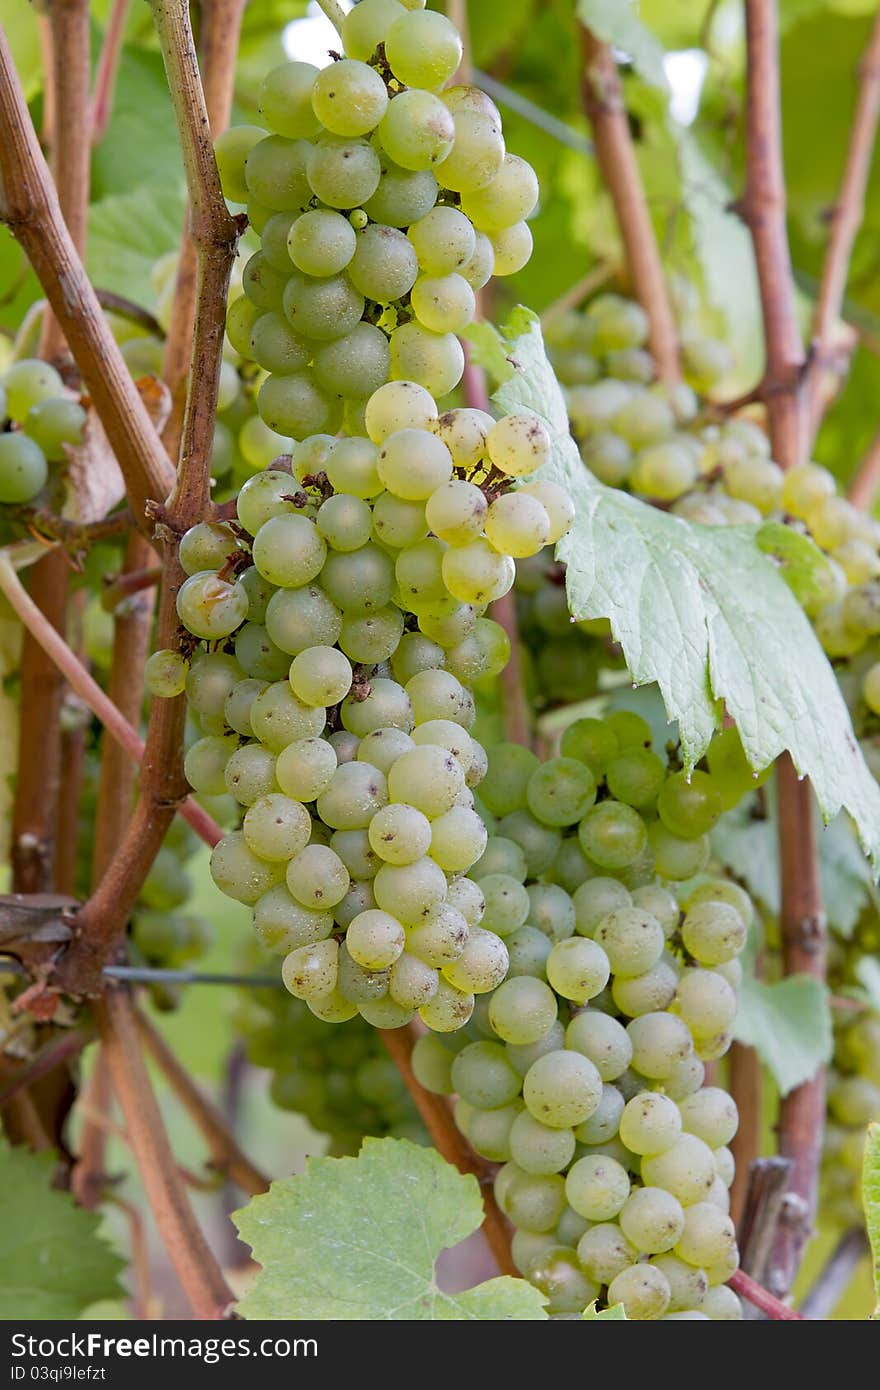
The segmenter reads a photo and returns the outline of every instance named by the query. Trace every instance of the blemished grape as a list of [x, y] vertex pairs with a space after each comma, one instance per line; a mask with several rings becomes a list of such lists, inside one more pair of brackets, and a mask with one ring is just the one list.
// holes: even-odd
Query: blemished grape
[[[428, 171], [441, 164], [453, 147], [455, 132], [452, 116], [441, 100], [427, 90], [412, 89], [399, 92], [390, 103], [378, 127], [379, 139], [390, 158], [402, 168], [413, 171]], [[372, 195], [373, 189], [365, 197], [357, 200], [360, 204]]]
[[189, 668], [181, 654], [168, 648], [153, 653], [147, 660], [144, 670], [145, 685], [150, 694], [162, 698], [172, 698], [183, 693], [186, 687], [186, 680]]

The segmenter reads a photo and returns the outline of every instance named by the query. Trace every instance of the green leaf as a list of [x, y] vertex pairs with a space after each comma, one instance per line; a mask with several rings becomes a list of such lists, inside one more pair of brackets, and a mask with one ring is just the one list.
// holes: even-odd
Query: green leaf
[[584, 1311], [581, 1317], [585, 1320], [627, 1320], [623, 1303], [618, 1303], [599, 1312], [595, 1299]]
[[865, 992], [870, 1007], [876, 1012], [880, 1012], [880, 962], [873, 956], [865, 955], [858, 960], [855, 967], [855, 973], [858, 980]]
[[678, 721], [685, 763], [690, 769], [706, 751], [725, 706], [737, 725], [749, 763], [759, 771], [788, 749], [800, 774], [811, 779], [823, 817], [830, 821], [843, 807], [852, 815], [867, 853], [880, 866], [880, 791], [863, 760], [834, 673], [807, 620], [772, 561], [757, 547], [754, 527], [707, 528], [652, 507], [632, 496], [600, 485], [585, 468], [569, 432], [564, 399], [545, 353], [538, 319], [521, 307], [505, 330], [507, 353], [516, 370], [493, 397], [505, 411], [528, 410], [542, 418], [553, 440], [552, 458], [541, 474], [566, 488], [575, 502], [576, 523], [557, 547], [557, 557], [566, 563], [569, 606], [575, 619], [607, 617], [636, 684], [658, 681], [670, 720]]
[[819, 981], [804, 974], [796, 974], [768, 985], [747, 973], [740, 986], [738, 1011], [733, 1031], [737, 1040], [754, 1047], [776, 1081], [783, 1096], [812, 1077], [820, 1066], [829, 1062], [833, 1052], [833, 1033], [827, 991]]
[[873, 1123], [868, 1126], [863, 1163], [862, 1180], [863, 1202], [867, 1232], [871, 1249], [875, 1292], [878, 1301], [873, 1314], [874, 1319], [880, 1317], [880, 1124]]
[[54, 1161], [52, 1154], [33, 1154], [23, 1149], [2, 1146], [0, 1154], [0, 1320], [34, 1319], [43, 1320], [76, 1318], [91, 1303], [120, 1296], [118, 1277], [123, 1263], [98, 1234], [99, 1216], [77, 1207], [69, 1194], [51, 1188]]
[[140, 187], [124, 193], [107, 195], [89, 209], [88, 268], [95, 283], [100, 287], [123, 295], [145, 308], [153, 309], [156, 305], [156, 294], [150, 279], [151, 268], [159, 257], [179, 246], [186, 202], [185, 183], [171, 180], [163, 188]]
[[664, 90], [669, 88], [663, 64], [663, 49], [658, 39], [637, 17], [629, 0], [579, 0], [577, 7], [578, 18], [599, 39], [624, 51], [631, 60], [635, 69], [646, 82]]
[[110, 193], [123, 193], [142, 186], [164, 189], [181, 181], [183, 176], [176, 125], [161, 57], [158, 53], [127, 45], [122, 52], [110, 124], [104, 137], [95, 148], [92, 163], [92, 197], [99, 199]]
[[305, 1173], [278, 1182], [232, 1217], [263, 1270], [237, 1307], [245, 1318], [287, 1319], [382, 1320], [544, 1319], [543, 1296], [525, 1281], [503, 1276], [456, 1295], [443, 1294], [435, 1281], [435, 1262], [441, 1250], [455, 1246], [478, 1228], [484, 1216], [476, 1178], [460, 1174], [434, 1151], [403, 1140], [367, 1138], [357, 1158], [310, 1158]]

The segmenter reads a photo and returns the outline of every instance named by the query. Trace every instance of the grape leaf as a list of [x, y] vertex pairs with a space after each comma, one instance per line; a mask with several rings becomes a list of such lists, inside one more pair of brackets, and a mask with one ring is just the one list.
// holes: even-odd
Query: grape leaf
[[98, 1234], [99, 1217], [76, 1206], [69, 1194], [51, 1188], [54, 1159], [51, 1154], [36, 1154], [3, 1145], [0, 1149], [0, 1320], [34, 1319], [43, 1320], [76, 1318], [90, 1303], [119, 1296], [118, 1276], [123, 1263]]
[[612, 45], [626, 53], [639, 75], [648, 83], [664, 90], [669, 88], [663, 64], [663, 49], [658, 39], [637, 17], [630, 0], [578, 0], [577, 11], [578, 18], [599, 40]]
[[140, 186], [120, 194], [109, 194], [92, 205], [89, 211], [88, 269], [98, 287], [123, 295], [146, 309], [156, 309], [156, 293], [149, 276], [154, 264], [164, 253], [178, 248], [186, 200], [184, 182], [171, 179], [161, 188]]
[[863, 1162], [862, 1181], [863, 1203], [867, 1233], [871, 1249], [874, 1289], [878, 1300], [872, 1318], [880, 1318], [880, 1124], [873, 1123], [868, 1126]]
[[597, 1304], [595, 1300], [584, 1310], [582, 1316], [583, 1320], [627, 1320], [623, 1304], [619, 1303], [602, 1310], [597, 1310]]
[[552, 457], [540, 475], [565, 486], [576, 504], [576, 523], [557, 547], [557, 558], [566, 562], [569, 605], [575, 619], [607, 617], [636, 684], [658, 681], [670, 720], [677, 720], [687, 769], [700, 759], [719, 725], [724, 704], [737, 725], [749, 763], [759, 771], [788, 749], [800, 774], [810, 778], [826, 822], [845, 807], [854, 819], [864, 848], [880, 868], [880, 791], [862, 757], [834, 674], [806, 618], [771, 559], [758, 548], [755, 527], [708, 528], [652, 507], [629, 494], [602, 486], [587, 470], [569, 433], [564, 398], [546, 355], [537, 317], [520, 306], [504, 331], [510, 370], [493, 398], [505, 411], [530, 410], [542, 418], [552, 437]]
[[[772, 915], [778, 915], [781, 907], [778, 853], [778, 827], [773, 789], [769, 784], [764, 790], [764, 814], [759, 819], [754, 816], [755, 801], [750, 797], [724, 816], [712, 832], [713, 848], [723, 863], [745, 883], [753, 897], [758, 898]], [[819, 828], [817, 838], [822, 896], [829, 924], [842, 938], [850, 937], [863, 910], [876, 896], [871, 870], [860, 850], [849, 819], [841, 815], [827, 826]]]
[[477, 1179], [460, 1174], [436, 1152], [403, 1140], [366, 1138], [357, 1158], [310, 1158], [305, 1173], [273, 1183], [269, 1193], [256, 1197], [232, 1218], [263, 1270], [237, 1307], [245, 1318], [285, 1319], [386, 1320], [545, 1319], [543, 1296], [524, 1280], [501, 1276], [453, 1296], [440, 1291], [435, 1279], [435, 1263], [440, 1251], [458, 1244], [481, 1225], [483, 1211]]
[[833, 1053], [833, 1034], [827, 991], [819, 981], [804, 974], [796, 974], [772, 983], [764, 983], [748, 973], [744, 976], [739, 992], [738, 1010], [733, 1031], [737, 1040], [753, 1047], [776, 1081], [782, 1096], [812, 1077], [820, 1066], [830, 1061]]

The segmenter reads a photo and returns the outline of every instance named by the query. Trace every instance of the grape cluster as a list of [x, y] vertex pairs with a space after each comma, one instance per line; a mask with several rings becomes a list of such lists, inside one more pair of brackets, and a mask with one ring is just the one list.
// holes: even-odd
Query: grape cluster
[[0, 504], [20, 505], [32, 502], [43, 490], [49, 480], [51, 464], [65, 464], [67, 457], [67, 448], [82, 442], [86, 419], [86, 412], [75, 395], [66, 390], [61, 377], [54, 367], [38, 359], [22, 359], [12, 364], [0, 379]]
[[238, 523], [200, 523], [180, 540], [180, 561], [188, 576], [177, 594], [178, 613], [187, 635], [182, 651], [157, 651], [147, 665], [147, 683], [154, 696], [173, 696], [185, 690], [202, 735], [186, 752], [185, 774], [198, 795], [230, 793], [244, 810], [242, 826], [219, 841], [211, 861], [215, 882], [228, 895], [253, 906], [256, 935], [270, 950], [283, 954], [283, 981], [321, 1018], [339, 1023], [360, 1013], [377, 1027], [401, 1026], [418, 1011], [429, 1028], [452, 1031], [468, 1020], [475, 996], [499, 984], [507, 969], [507, 951], [498, 935], [481, 924], [483, 897], [465, 873], [485, 848], [486, 830], [472, 797], [487, 765], [484, 750], [468, 732], [476, 714], [470, 684], [500, 671], [510, 654], [507, 633], [483, 611], [513, 584], [514, 556], [534, 554], [570, 526], [574, 509], [562, 488], [539, 480], [512, 485], [541, 467], [550, 443], [537, 417], [516, 413], [497, 421], [475, 409], [439, 413], [431, 395], [415, 382], [390, 382], [366, 403], [366, 437], [310, 437], [293, 447], [292, 474], [275, 468], [252, 477], [238, 496]]
[[373, 1028], [359, 1018], [336, 1028], [318, 1019], [303, 1002], [284, 992], [263, 989], [246, 997], [237, 1013], [237, 1026], [244, 1038], [249, 1061], [254, 1065], [271, 1070], [270, 1097], [279, 1108], [303, 1115], [314, 1129], [328, 1136], [333, 1155], [356, 1154], [365, 1135], [401, 1137], [425, 1143], [426, 1135], [402, 1079]]
[[243, 295], [230, 306], [226, 333], [235, 349], [267, 371], [257, 402], [262, 421], [275, 433], [297, 439], [319, 432], [362, 434], [365, 402], [387, 380], [412, 380], [440, 399], [461, 380], [465, 358], [458, 336], [474, 317], [476, 292], [493, 276], [519, 271], [531, 255], [532, 239], [526, 220], [538, 201], [538, 183], [530, 164], [506, 151], [498, 109], [474, 86], [447, 86], [461, 63], [462, 43], [454, 25], [442, 14], [388, 0], [361, 0], [341, 27], [345, 53], [324, 69], [292, 60], [266, 74], [258, 103], [265, 127], [235, 126], [217, 139], [216, 154], [224, 194], [243, 206], [262, 243], [243, 270]]
[[684, 890], [681, 906], [668, 882], [692, 877], [705, 867], [705, 829], [717, 811], [698, 772], [690, 785], [646, 745], [649, 736], [639, 717], [618, 713], [605, 720], [579, 720], [564, 737], [561, 756], [542, 763], [521, 747], [493, 749], [480, 795], [500, 818], [482, 859], [470, 870], [487, 903], [483, 921], [505, 940], [510, 962], [507, 978], [476, 1009], [468, 1030], [452, 1037], [427, 1035], [417, 1042], [412, 1064], [427, 1088], [456, 1096], [456, 1122], [477, 1152], [501, 1165], [494, 1184], [498, 1203], [516, 1228], [512, 1249], [518, 1268], [548, 1296], [551, 1314], [577, 1314], [594, 1299], [624, 1305], [628, 1318], [741, 1317], [738, 1299], [725, 1284], [738, 1263], [728, 1197], [734, 1162], [728, 1146], [738, 1124], [735, 1103], [720, 1087], [704, 1084], [704, 1064], [722, 1056], [729, 1046], [752, 902], [740, 887], [723, 879], [705, 878]]

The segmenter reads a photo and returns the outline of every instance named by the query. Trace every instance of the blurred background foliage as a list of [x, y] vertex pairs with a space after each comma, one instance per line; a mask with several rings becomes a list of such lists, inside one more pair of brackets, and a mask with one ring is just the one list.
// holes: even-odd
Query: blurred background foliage
[[[630, 12], [623, 0], [472, 0], [468, 10], [472, 56], [477, 75], [502, 108], [508, 145], [534, 163], [543, 193], [534, 221], [535, 254], [523, 273], [497, 284], [491, 313], [499, 322], [518, 301], [542, 312], [589, 274], [625, 291], [628, 282], [609, 198], [602, 188], [583, 115], [577, 16], [629, 38], [620, 54], [624, 94], [654, 222], [669, 274], [694, 280], [702, 290], [708, 328], [728, 339], [738, 365], [726, 385], [732, 396], [753, 386], [762, 368], [760, 318], [750, 241], [736, 209], [743, 182], [744, 41], [740, 0], [641, 0]], [[88, 264], [94, 283], [156, 310], [150, 271], [157, 258], [177, 248], [184, 205], [184, 185], [171, 108], [148, 5], [131, 5], [109, 131], [93, 152]], [[782, 94], [789, 233], [805, 329], [809, 321], [856, 99], [858, 63], [867, 41], [877, 0], [780, 0]], [[880, 426], [880, 152], [876, 152], [862, 228], [855, 246], [841, 332], [855, 346], [849, 374], [817, 440], [816, 456], [846, 483]], [[313, 60], [333, 42], [317, 6], [307, 0], [249, 0], [245, 14], [233, 119], [256, 120], [256, 90], [262, 74], [286, 55]], [[188, 991], [178, 1012], [156, 1017], [183, 1061], [220, 1099], [228, 1099], [235, 990], [200, 988]], [[291, 1172], [324, 1143], [297, 1118], [271, 1108], [262, 1079], [253, 1074], [235, 1104], [253, 1156], [274, 1174]], [[39, 0], [3, 0], [2, 15], [37, 129], [44, 122]], [[212, 890], [205, 855], [198, 860], [196, 905], [216, 924], [217, 944], [201, 965], [208, 970], [237, 968], [248, 933], [245, 913]], [[0, 227], [0, 363], [39, 288], [11, 234]], [[162, 1098], [183, 1161], [198, 1166], [201, 1146], [188, 1120], [165, 1089]], [[867, 1265], [835, 1316], [863, 1317], [870, 1299]], [[801, 1277], [804, 1287], [822, 1263], [834, 1236], [819, 1234]], [[110, 0], [92, 0], [94, 54], [98, 53]], [[112, 1162], [131, 1188], [138, 1181], [124, 1147], [114, 1144]], [[117, 1239], [128, 1241], [122, 1216], [109, 1218]]]

